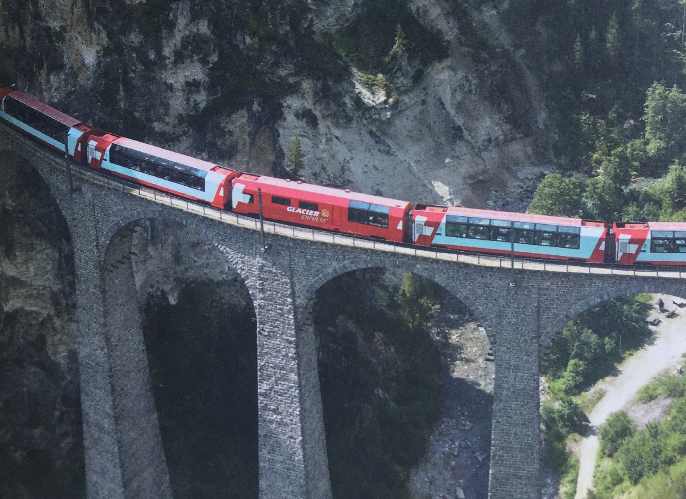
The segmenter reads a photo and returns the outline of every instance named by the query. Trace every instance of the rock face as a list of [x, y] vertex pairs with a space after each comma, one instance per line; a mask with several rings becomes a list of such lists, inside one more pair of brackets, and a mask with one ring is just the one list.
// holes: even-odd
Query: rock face
[[[306, 180], [425, 203], [520, 207], [516, 198], [536, 181], [549, 156], [544, 105], [533, 80], [511, 46], [498, 20], [499, 10], [489, 3], [477, 11], [463, 3], [426, 0], [256, 2], [222, 2], [214, 0], [62, 0], [5, 3], [0, 14], [0, 79], [98, 127], [243, 170], [276, 175], [300, 175]], [[296, 137], [301, 142], [303, 166], [295, 173], [286, 153]], [[363, 76], [379, 72], [384, 80], [371, 80]]]
[[66, 224], [51, 199], [48, 189], [36, 172], [18, 164], [18, 158], [0, 154], [0, 293], [0, 496], [23, 498], [53, 497], [66, 499], [85, 497], [81, 424], [78, 382], [72, 248]]

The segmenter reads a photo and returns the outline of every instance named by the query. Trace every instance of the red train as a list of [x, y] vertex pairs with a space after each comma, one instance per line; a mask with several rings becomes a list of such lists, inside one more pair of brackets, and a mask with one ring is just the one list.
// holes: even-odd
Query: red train
[[434, 246], [463, 251], [509, 255], [513, 251], [517, 256], [599, 263], [674, 265], [686, 265], [686, 223], [615, 223], [610, 231], [605, 222], [500, 211], [421, 205], [412, 206], [409, 202], [293, 181], [245, 173], [136, 141], [97, 130], [30, 97], [9, 87], [0, 88], [0, 119], [48, 147], [66, 154], [78, 163], [125, 178], [134, 182], [219, 208], [255, 217], [261, 212], [266, 219], [325, 230], [423, 246]]

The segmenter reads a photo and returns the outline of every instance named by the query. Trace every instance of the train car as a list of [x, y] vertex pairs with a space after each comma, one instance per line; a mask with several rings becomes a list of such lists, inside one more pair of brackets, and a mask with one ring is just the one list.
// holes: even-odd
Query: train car
[[458, 207], [447, 207], [416, 205], [412, 215], [412, 239], [415, 244], [427, 246], [434, 245], [459, 250], [500, 254], [510, 254], [513, 248], [515, 255], [520, 256], [564, 260], [582, 260], [588, 262], [602, 263], [605, 259], [605, 246], [607, 235], [607, 224], [603, 222], [520, 213], [473, 209]]
[[615, 262], [621, 264], [685, 265], [686, 265], [686, 223], [672, 222], [658, 222], [636, 223], [614, 222], [613, 229], [615, 244]]
[[383, 239], [390, 241], [403, 242], [412, 205], [408, 202], [403, 201], [289, 180], [248, 174], [242, 174], [233, 180], [232, 193], [232, 208], [235, 213], [258, 215], [260, 210], [259, 203], [261, 196], [262, 210], [264, 218], [327, 230]]
[[89, 137], [86, 147], [86, 164], [92, 168], [105, 170], [138, 183], [193, 200], [206, 202], [217, 208], [223, 209], [230, 205], [230, 197], [231, 193], [230, 182], [239, 172], [204, 161], [130, 139], [108, 134]]
[[0, 88], [0, 117], [13, 127], [56, 150], [67, 154], [77, 161], [82, 163], [83, 157], [83, 144], [88, 135], [96, 131], [77, 119], [58, 111], [47, 105], [21, 92], [8, 87]]

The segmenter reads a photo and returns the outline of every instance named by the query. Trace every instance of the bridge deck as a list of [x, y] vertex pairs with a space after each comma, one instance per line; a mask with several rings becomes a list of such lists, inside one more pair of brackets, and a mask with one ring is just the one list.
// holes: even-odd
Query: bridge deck
[[[577, 262], [548, 261], [517, 258], [512, 263], [511, 256], [498, 256], [459, 252], [446, 249], [419, 247], [373, 240], [339, 233], [320, 231], [311, 228], [295, 226], [264, 220], [264, 233], [331, 244], [363, 248], [398, 254], [456, 262], [485, 267], [489, 267], [551, 272], [671, 278], [679, 279], [686, 278], [686, 267], [633, 267]], [[66, 171], [68, 161], [73, 175], [86, 179], [91, 182], [134, 195], [159, 204], [216, 220], [220, 222], [256, 231], [261, 230], [259, 219], [220, 210], [213, 207], [183, 199], [117, 178], [98, 174], [94, 171], [75, 162], [63, 159], [56, 153], [41, 149], [42, 153], [52, 156], [56, 165]], [[1, 123], [0, 128], [15, 136], [17, 140], [39, 147], [34, 142]]]

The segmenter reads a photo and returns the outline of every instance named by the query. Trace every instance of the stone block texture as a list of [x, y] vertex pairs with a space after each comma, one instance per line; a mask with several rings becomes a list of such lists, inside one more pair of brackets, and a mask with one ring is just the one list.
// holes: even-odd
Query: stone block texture
[[540, 358], [553, 335], [574, 315], [606, 299], [641, 292], [660, 292], [686, 297], [686, 284], [682, 279], [529, 271], [513, 271], [270, 235], [266, 237], [271, 249], [264, 253], [260, 233], [141, 198], [90, 179], [88, 171], [72, 163], [70, 181], [64, 159], [0, 124], [0, 154], [13, 153], [25, 158], [43, 177], [69, 225], [75, 253], [80, 375], [88, 499], [172, 497], [153, 401], [129, 254], [131, 225], [146, 219], [174, 220], [219, 249], [232, 269], [238, 272], [248, 287], [256, 311], [258, 360], [259, 498], [327, 499], [331, 497], [311, 306], [316, 290], [326, 282], [346, 272], [367, 268], [390, 268], [416, 273], [433, 280], [462, 301], [485, 327], [494, 350], [496, 362], [489, 495], [490, 499], [539, 498], [540, 450], [538, 379]]

